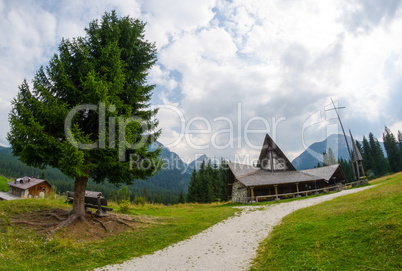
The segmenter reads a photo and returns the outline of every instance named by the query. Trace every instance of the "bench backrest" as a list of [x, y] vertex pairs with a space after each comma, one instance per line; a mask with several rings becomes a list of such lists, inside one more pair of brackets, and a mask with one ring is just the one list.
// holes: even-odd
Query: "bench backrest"
[[[89, 196], [85, 196], [85, 203], [96, 205], [98, 204], [98, 198], [96, 197]], [[100, 197], [101, 201], [101, 206], [107, 206], [107, 199], [103, 197]], [[74, 192], [67, 191], [67, 198], [74, 198]]]

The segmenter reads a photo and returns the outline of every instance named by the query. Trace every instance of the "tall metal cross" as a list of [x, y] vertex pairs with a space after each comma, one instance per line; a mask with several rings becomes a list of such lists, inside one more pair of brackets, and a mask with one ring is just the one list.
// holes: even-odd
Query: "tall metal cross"
[[336, 113], [340, 124], [343, 132], [344, 136], [348, 151], [349, 154], [353, 172], [354, 180], [356, 180], [356, 175], [355, 170], [353, 165], [353, 161], [352, 154], [350, 150], [348, 142], [340, 117], [338, 113], [338, 109], [342, 109], [346, 107], [336, 107], [331, 97], [332, 106], [333, 104], [333, 109], [328, 109], [324, 111], [336, 110], [335, 111]]

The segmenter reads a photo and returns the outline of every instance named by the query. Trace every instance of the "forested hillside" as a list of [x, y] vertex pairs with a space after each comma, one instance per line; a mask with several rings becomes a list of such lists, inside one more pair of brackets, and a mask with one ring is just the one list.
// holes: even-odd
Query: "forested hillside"
[[[366, 176], [370, 178], [382, 176], [389, 173], [394, 173], [402, 171], [402, 135], [399, 130], [396, 137], [386, 126], [382, 138], [384, 142], [380, 142], [371, 132], [368, 137], [364, 136], [362, 142], [356, 141], [356, 145], [363, 157], [363, 164]], [[343, 135], [331, 135], [323, 141], [314, 143], [300, 155], [291, 162], [297, 170], [338, 163], [341, 165], [346, 177], [347, 181], [353, 181], [353, 173], [345, 140]], [[353, 152], [351, 139], [348, 137], [349, 146]]]
[[[161, 154], [162, 159], [165, 164], [162, 170], [152, 177], [147, 180], [135, 180], [133, 185], [128, 186], [133, 200], [135, 196], [144, 196], [150, 201], [160, 201], [166, 204], [177, 202], [179, 200], [180, 192], [186, 193], [190, 180], [190, 174], [187, 169], [187, 165], [182, 161], [176, 153], [172, 152], [168, 148], [163, 148]], [[11, 154], [11, 149], [0, 147], [0, 175], [15, 178], [23, 176], [32, 176], [46, 178], [52, 185], [56, 186], [58, 192], [74, 191], [74, 180], [66, 176], [56, 169], [52, 168], [48, 168], [45, 170], [29, 167], [22, 163], [15, 157]], [[101, 191], [108, 199], [112, 193], [117, 194], [117, 190], [121, 188], [109, 183], [103, 183], [97, 184], [90, 180], [87, 187], [87, 190]]]

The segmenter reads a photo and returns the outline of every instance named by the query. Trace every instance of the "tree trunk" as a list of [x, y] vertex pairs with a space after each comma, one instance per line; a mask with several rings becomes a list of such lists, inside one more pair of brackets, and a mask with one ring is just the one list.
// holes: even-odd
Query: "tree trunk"
[[57, 227], [50, 231], [54, 233], [60, 229], [64, 227], [68, 226], [74, 222], [78, 217], [81, 221], [85, 221], [85, 191], [87, 184], [88, 180], [89, 170], [87, 171], [88, 175], [84, 177], [76, 177], [74, 185], [74, 193], [73, 208], [68, 218], [60, 223]]
[[74, 185], [74, 193], [73, 208], [71, 212], [71, 215], [81, 219], [83, 221], [85, 221], [85, 191], [87, 184], [88, 180], [88, 176], [84, 176], [86, 177], [76, 177]]

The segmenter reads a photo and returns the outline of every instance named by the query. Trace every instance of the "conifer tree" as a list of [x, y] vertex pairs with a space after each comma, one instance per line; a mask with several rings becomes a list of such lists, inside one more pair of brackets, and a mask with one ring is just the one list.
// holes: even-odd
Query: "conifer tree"
[[194, 168], [191, 177], [189, 185], [188, 192], [186, 196], [186, 202], [191, 202], [189, 203], [196, 202], [197, 202], [198, 198], [198, 194], [197, 196], [198, 191], [197, 172], [195, 166]]
[[185, 203], [185, 199], [183, 194], [183, 190], [181, 190], [180, 193], [178, 201], [178, 203]]
[[186, 198], [186, 202], [192, 202], [207, 203], [217, 201], [227, 200], [226, 184], [227, 168], [227, 163], [222, 159], [219, 167], [215, 162], [212, 166], [212, 163], [209, 159], [208, 163], [203, 161], [198, 172], [194, 169], [192, 174], [191, 179]]
[[152, 197], [151, 199], [151, 197], [148, 193], [146, 187], [143, 188], [142, 196], [147, 203], [151, 202]]
[[[154, 85], [148, 85], [146, 79], [148, 71], [156, 61], [156, 46], [144, 39], [145, 23], [128, 17], [119, 18], [113, 11], [104, 15], [101, 20], [95, 20], [90, 23], [85, 36], [72, 39], [62, 39], [58, 49], [58, 54], [54, 55], [47, 66], [39, 69], [34, 77], [32, 89], [25, 79], [20, 86], [18, 95], [12, 102], [12, 110], [9, 115], [10, 131], [7, 138], [12, 147], [14, 155], [27, 165], [43, 169], [48, 166], [60, 169], [64, 174], [75, 179], [73, 208], [68, 219], [60, 224], [58, 228], [69, 225], [77, 218], [85, 221], [85, 209], [84, 205], [85, 191], [89, 178], [98, 183], [105, 181], [117, 184], [121, 183], [130, 184], [136, 179], [146, 179], [158, 171], [160, 149], [149, 151], [149, 147], [160, 134], [156, 129], [157, 121], [154, 117], [157, 111], [149, 108], [149, 103]], [[144, 166], [131, 167], [130, 160], [133, 157]]]
[[374, 168], [374, 163], [373, 158], [371, 154], [370, 147], [370, 145], [368, 141], [364, 135], [363, 138], [363, 144], [362, 148], [363, 152], [362, 151], [363, 161], [363, 165], [366, 170], [373, 170]]
[[[221, 183], [218, 166], [215, 160], [213, 164], [211, 167], [210, 172], [210, 176], [212, 188], [212, 201], [220, 201], [221, 199]], [[208, 163], [211, 164], [211, 161]]]
[[398, 172], [402, 170], [402, 159], [397, 140], [396, 139], [390, 130], [385, 126], [385, 131], [383, 134], [384, 147], [385, 147], [387, 154], [388, 161], [390, 166], [390, 170], [393, 172]]
[[219, 177], [221, 185], [221, 192], [220, 199], [224, 201], [226, 201], [228, 200], [227, 195], [227, 174], [228, 166], [225, 160], [223, 159], [221, 159], [221, 161], [219, 169]]
[[381, 176], [389, 172], [389, 165], [387, 159], [386, 159], [379, 143], [372, 133], [369, 133], [369, 140], [371, 157], [373, 162], [373, 168], [376, 173], [377, 176]]
[[210, 161], [209, 161], [207, 165], [206, 164], [204, 159], [199, 170], [200, 182], [200, 188], [199, 193], [200, 197], [198, 202], [207, 203], [211, 202], [213, 201], [212, 188], [211, 175], [212, 169]]
[[161, 196], [158, 194], [156, 194], [154, 198], [154, 201], [152, 202], [159, 204], [163, 202]]
[[329, 146], [328, 152], [324, 152], [323, 155], [323, 164], [326, 166], [332, 165], [337, 163], [333, 152], [331, 148]]
[[341, 167], [343, 172], [344, 172], [345, 177], [348, 182], [352, 182], [354, 179], [353, 171], [352, 167], [352, 163], [348, 160], [342, 158], [338, 159], [338, 163], [339, 163]]

